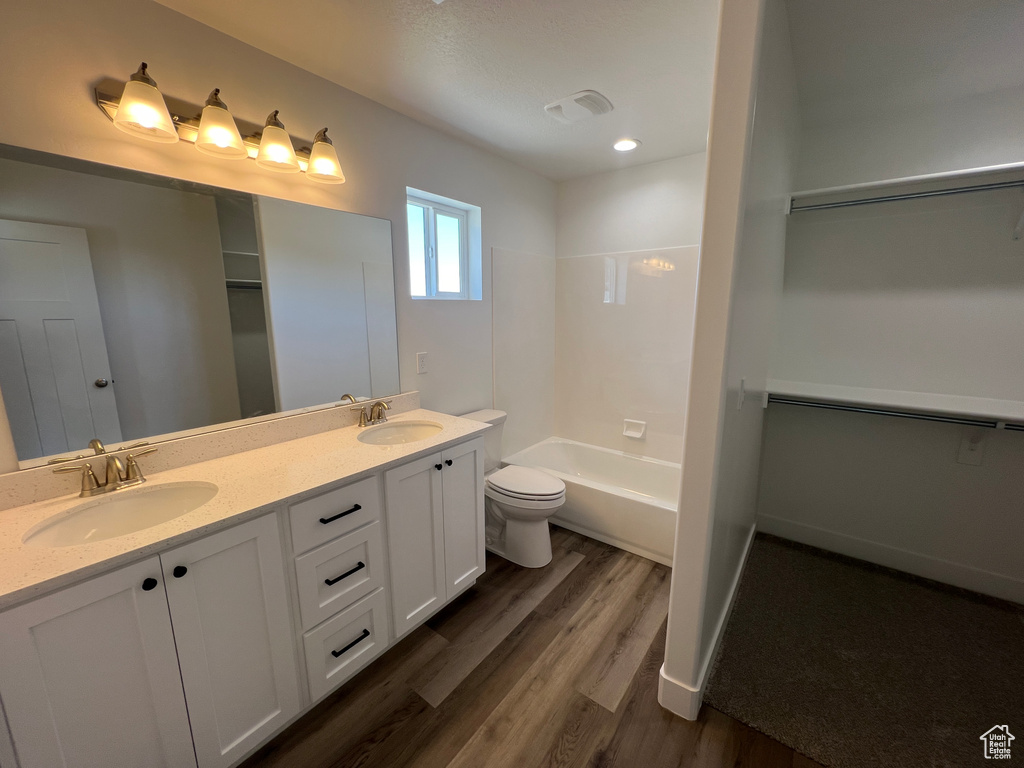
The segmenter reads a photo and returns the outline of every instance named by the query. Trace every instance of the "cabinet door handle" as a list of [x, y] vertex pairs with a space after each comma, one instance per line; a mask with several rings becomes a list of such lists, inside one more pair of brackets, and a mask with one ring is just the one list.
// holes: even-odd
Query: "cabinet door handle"
[[356, 639], [340, 649], [331, 651], [332, 657], [333, 655], [336, 659], [371, 635], [369, 630], [364, 628], [360, 636]]
[[444, 462], [449, 467], [453, 465], [453, 460], [451, 459], [449, 459]]
[[351, 569], [333, 579], [325, 579], [325, 585], [332, 586], [342, 580], [366, 567], [362, 561], [359, 561], [357, 565]]
[[154, 578], [149, 577], [145, 579], [142, 584], [142, 589], [145, 591], [151, 591], [158, 585], [158, 581]]
[[442, 470], [443, 466], [442, 464], [438, 463], [439, 464], [435, 464], [435, 469], [439, 471]]
[[319, 522], [323, 524], [327, 524], [363, 509], [360, 504], [356, 504], [349, 509], [331, 517], [327, 518], [320, 518]]
[[175, 578], [181, 578], [187, 574], [188, 570], [186, 566], [180, 565], [173, 569], [172, 573]]

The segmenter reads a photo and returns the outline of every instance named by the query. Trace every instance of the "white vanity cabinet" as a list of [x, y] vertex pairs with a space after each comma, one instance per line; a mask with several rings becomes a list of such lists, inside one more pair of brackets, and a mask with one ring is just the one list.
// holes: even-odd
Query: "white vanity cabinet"
[[184, 766], [215, 768], [232, 764], [299, 712], [300, 704], [293, 635], [285, 585], [284, 566], [276, 515], [270, 514], [0, 613], [0, 691], [21, 768], [57, 768], [61, 766], [118, 766], [178, 768]]
[[301, 704], [294, 636], [277, 514], [268, 514], [160, 555], [177, 652], [199, 768], [223, 768], [234, 763], [299, 713]]
[[385, 481], [392, 610], [396, 637], [401, 637], [474, 581], [484, 570], [484, 450], [482, 437], [387, 471]]

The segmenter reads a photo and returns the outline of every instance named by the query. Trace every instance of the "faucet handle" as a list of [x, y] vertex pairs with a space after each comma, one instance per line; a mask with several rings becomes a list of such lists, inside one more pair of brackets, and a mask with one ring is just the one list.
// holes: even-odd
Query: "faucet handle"
[[[123, 446], [112, 450], [117, 451], [127, 450], [131, 451], [138, 448], [149, 445], [149, 441], [142, 441], [135, 444]], [[141, 453], [136, 453], [135, 456], [141, 455]]]
[[129, 453], [126, 458], [125, 482], [131, 482], [133, 481], [144, 482], [145, 479], [136, 460], [138, 457], [156, 452], [158, 448], [154, 446], [135, 453]]
[[47, 461], [47, 464], [51, 465], [58, 464], [62, 464], [68, 462], [80, 460], [87, 457], [85, 454], [81, 454], [73, 457], [60, 457], [52, 458]]
[[91, 464], [86, 463], [81, 465], [72, 466], [66, 465], [55, 468], [51, 471], [56, 474], [63, 474], [75, 472], [81, 472], [82, 476], [81, 491], [82, 495], [87, 495], [99, 487], [98, 479], [92, 470]]

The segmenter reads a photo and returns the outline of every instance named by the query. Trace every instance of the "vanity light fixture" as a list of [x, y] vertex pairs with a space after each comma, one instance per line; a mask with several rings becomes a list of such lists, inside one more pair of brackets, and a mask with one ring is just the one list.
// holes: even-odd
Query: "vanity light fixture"
[[195, 141], [196, 149], [204, 154], [229, 159], [246, 159], [248, 152], [233, 118], [226, 105], [219, 97], [220, 89], [216, 87], [210, 94], [203, 109]]
[[147, 65], [144, 61], [125, 85], [117, 110], [113, 117], [114, 126], [127, 133], [160, 143], [177, 143], [179, 137], [163, 97], [157, 88], [156, 83], [147, 71]]
[[345, 179], [337, 154], [326, 128], [318, 132], [314, 141], [296, 139], [298, 150], [278, 117], [278, 109], [271, 113], [263, 125], [235, 119], [220, 98], [220, 89], [213, 89], [203, 107], [174, 98], [164, 99], [143, 63], [128, 83], [107, 78], [98, 83], [94, 89], [96, 104], [119, 129], [148, 140], [170, 143], [180, 140], [196, 144], [197, 149], [205, 154], [228, 159], [253, 159], [262, 168], [281, 173], [293, 174], [305, 171], [310, 179], [321, 183], [342, 184]]
[[318, 182], [336, 184], [345, 183], [345, 178], [336, 151], [333, 146], [333, 142], [327, 135], [327, 130], [326, 126], [316, 134], [310, 154], [306, 173], [309, 178]]
[[266, 169], [286, 173], [296, 173], [300, 171], [300, 166], [292, 144], [291, 139], [284, 126], [278, 118], [279, 110], [274, 110], [267, 118], [263, 131], [256, 160], [257, 165]]
[[619, 152], [629, 152], [635, 150], [641, 143], [638, 139], [628, 138], [621, 138], [612, 145], [614, 149]]

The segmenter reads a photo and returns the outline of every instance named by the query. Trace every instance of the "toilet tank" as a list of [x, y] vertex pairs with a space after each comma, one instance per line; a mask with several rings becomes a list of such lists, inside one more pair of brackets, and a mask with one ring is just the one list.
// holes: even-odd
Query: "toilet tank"
[[485, 449], [485, 472], [488, 473], [500, 467], [501, 461], [502, 429], [507, 416], [505, 411], [488, 409], [471, 412], [461, 417], [494, 425], [493, 428], [484, 433]]

